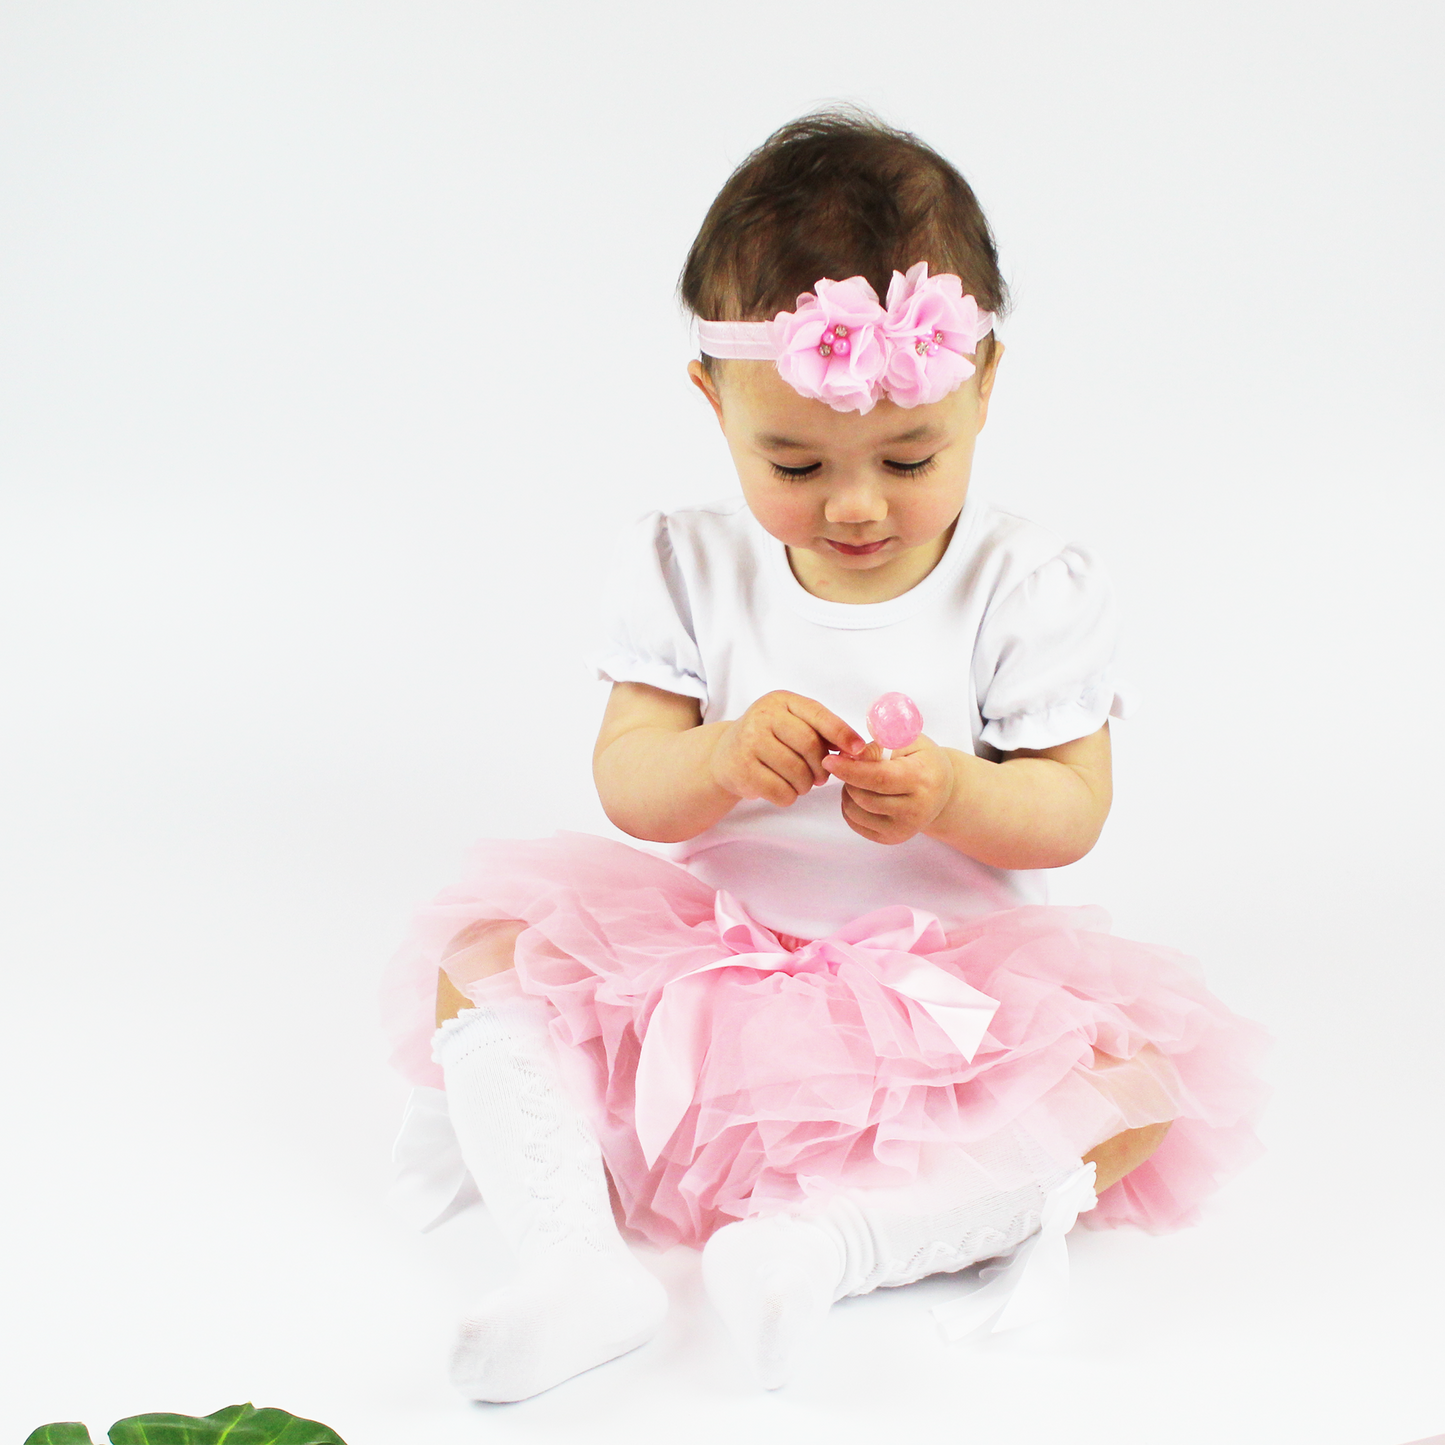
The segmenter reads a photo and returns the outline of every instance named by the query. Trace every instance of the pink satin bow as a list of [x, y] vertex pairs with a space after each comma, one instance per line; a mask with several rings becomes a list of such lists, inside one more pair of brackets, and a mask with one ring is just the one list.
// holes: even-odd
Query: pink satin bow
[[667, 982], [648, 1022], [635, 1075], [635, 1125], [647, 1165], [652, 1167], [691, 1105], [707, 1046], [710, 981], [701, 976], [720, 969], [742, 968], [763, 974], [782, 971], [792, 974], [830, 971], [846, 961], [864, 967], [880, 984], [917, 1004], [935, 1021], [966, 1060], [972, 1060], [999, 1003], [930, 961], [924, 954], [945, 947], [946, 937], [936, 916], [904, 905], [887, 908], [857, 918], [833, 935], [788, 952], [774, 933], [752, 920], [734, 898], [722, 890], [716, 895], [715, 913], [722, 942], [732, 953]]

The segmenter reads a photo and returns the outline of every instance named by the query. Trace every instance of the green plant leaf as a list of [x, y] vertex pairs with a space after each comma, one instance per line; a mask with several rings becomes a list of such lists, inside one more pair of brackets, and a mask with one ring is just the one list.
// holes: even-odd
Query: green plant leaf
[[[256, 1408], [250, 1404], [229, 1406], [204, 1418], [157, 1412], [123, 1419], [112, 1426], [108, 1437], [112, 1445], [346, 1445], [342, 1438], [324, 1424], [296, 1417], [278, 1408]], [[58, 1437], [54, 1445], [72, 1445], [68, 1437]], [[76, 1437], [73, 1445], [90, 1445], [89, 1440]]]
[[27, 1437], [23, 1445], [94, 1445], [86, 1425], [75, 1422], [59, 1422], [40, 1426]]

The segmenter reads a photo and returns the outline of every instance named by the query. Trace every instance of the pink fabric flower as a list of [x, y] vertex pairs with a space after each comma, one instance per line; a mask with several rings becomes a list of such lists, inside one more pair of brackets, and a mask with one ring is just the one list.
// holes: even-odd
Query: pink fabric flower
[[[868, 413], [884, 394], [905, 409], [941, 400], [975, 372], [971, 356], [994, 322], [991, 314], [981, 312], [972, 296], [963, 296], [961, 280], [951, 273], [929, 278], [927, 262], [919, 262], [904, 275], [894, 271], [885, 308], [865, 278], [854, 277], [844, 281], [819, 280], [815, 292], [799, 295], [796, 312], [779, 312], [771, 322], [756, 325], [767, 334], [766, 350], [774, 356], [780, 375], [803, 396], [823, 401], [836, 410]], [[730, 333], [752, 329], [744, 324], [725, 328]]]
[[951, 273], [929, 278], [926, 262], [919, 262], [904, 275], [894, 272], [888, 291], [886, 316], [883, 325], [887, 358], [883, 386], [894, 404], [906, 408], [938, 401], [974, 374], [975, 364], [971, 358], [983, 336], [991, 329], [992, 317], [981, 314], [973, 296], [963, 296], [961, 280]]
[[823, 401], [837, 410], [867, 412], [877, 403], [887, 359], [878, 330], [886, 316], [875, 291], [863, 277], [854, 277], [841, 282], [819, 280], [816, 292], [799, 295], [796, 312], [781, 312], [772, 320], [772, 336], [777, 349], [776, 363], [781, 376], [803, 396]]

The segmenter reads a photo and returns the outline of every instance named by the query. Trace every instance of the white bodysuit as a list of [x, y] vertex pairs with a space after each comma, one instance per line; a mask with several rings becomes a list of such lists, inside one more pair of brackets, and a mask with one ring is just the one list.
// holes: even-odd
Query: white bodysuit
[[[943, 558], [919, 584], [899, 597], [876, 604], [843, 604], [813, 597], [795, 580], [783, 544], [764, 531], [740, 499], [645, 516], [628, 536], [615, 567], [609, 625], [589, 660], [603, 679], [644, 683], [699, 699], [704, 723], [739, 717], [759, 696], [780, 688], [816, 699], [866, 736], [865, 713], [879, 694], [897, 690], [916, 700], [927, 736], [940, 745], [988, 758], [1020, 748], [1044, 749], [1094, 733], [1109, 716], [1123, 716], [1112, 673], [1117, 617], [1108, 580], [1090, 554], [1030, 522], [969, 497]], [[921, 834], [898, 846], [881, 846], [854, 833], [840, 815], [840, 784], [832, 779], [785, 809], [763, 801], [741, 802], [714, 827], [666, 851], [703, 881], [733, 894], [766, 927], [804, 937], [823, 937], [856, 917], [888, 905], [905, 903], [937, 915], [946, 927], [972, 914], [1045, 901], [1041, 874], [991, 868]]]

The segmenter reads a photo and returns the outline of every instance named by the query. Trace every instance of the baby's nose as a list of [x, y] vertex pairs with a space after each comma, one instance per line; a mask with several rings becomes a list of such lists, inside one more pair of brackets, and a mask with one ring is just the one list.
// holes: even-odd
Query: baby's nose
[[887, 514], [887, 504], [881, 493], [874, 488], [864, 487], [839, 489], [832, 493], [825, 504], [825, 516], [830, 523], [857, 523], [881, 521]]

